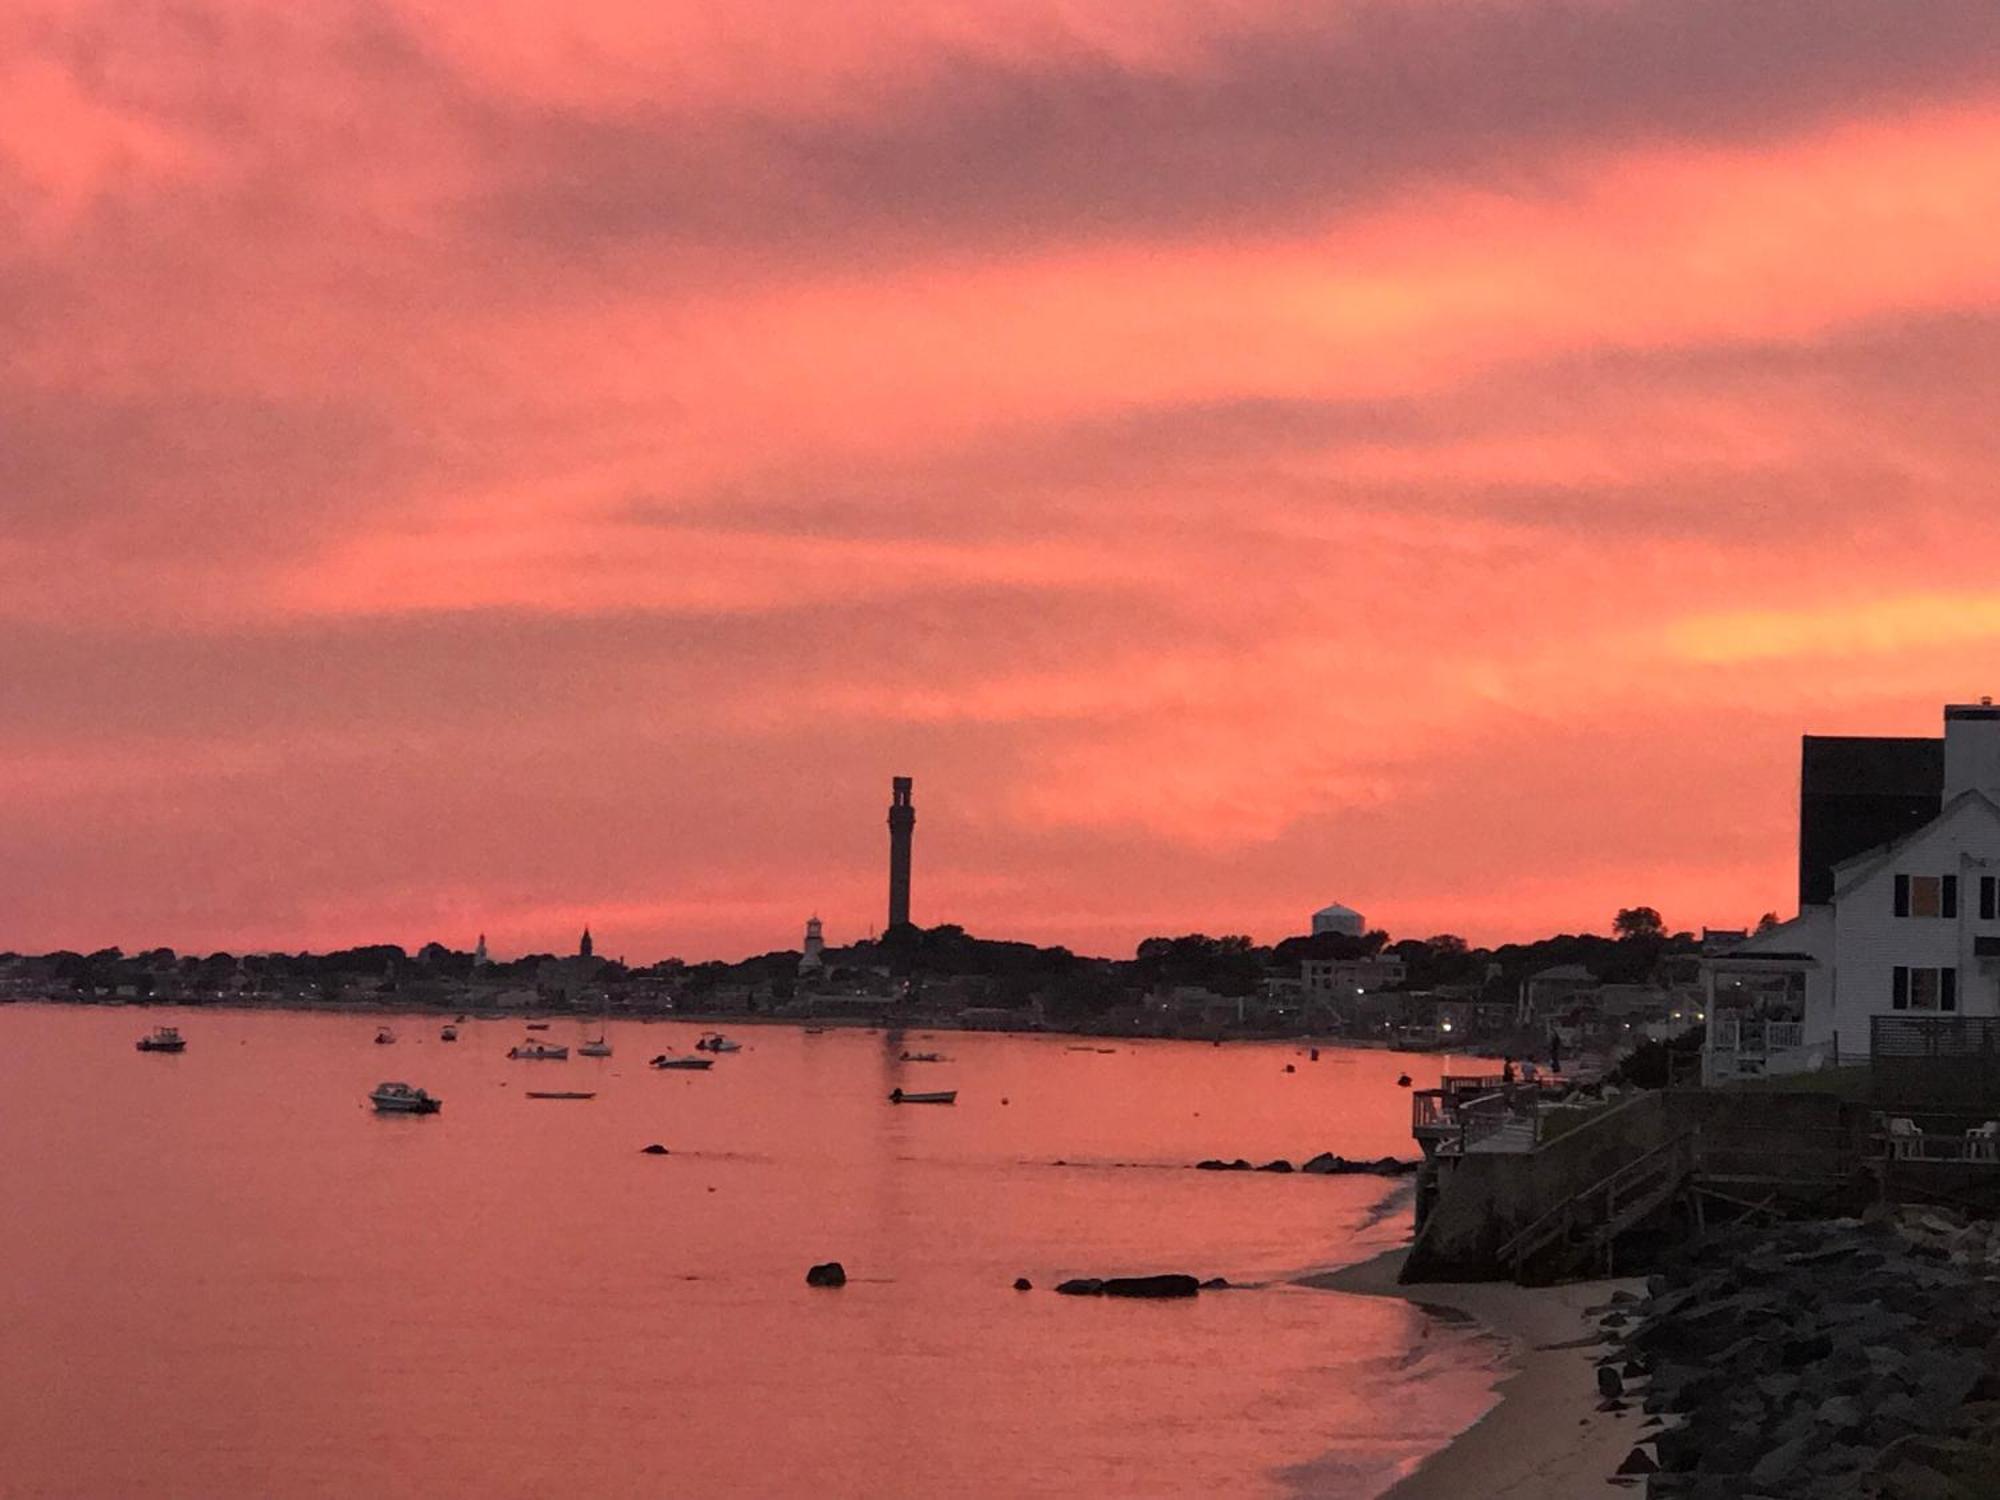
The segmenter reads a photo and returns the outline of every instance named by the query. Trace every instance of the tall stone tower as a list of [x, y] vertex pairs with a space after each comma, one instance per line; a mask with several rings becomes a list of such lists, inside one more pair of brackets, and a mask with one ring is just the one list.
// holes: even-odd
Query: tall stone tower
[[912, 801], [912, 778], [905, 776], [892, 777], [892, 802], [888, 812], [890, 835], [890, 867], [888, 929], [892, 931], [910, 922], [911, 858], [915, 813]]

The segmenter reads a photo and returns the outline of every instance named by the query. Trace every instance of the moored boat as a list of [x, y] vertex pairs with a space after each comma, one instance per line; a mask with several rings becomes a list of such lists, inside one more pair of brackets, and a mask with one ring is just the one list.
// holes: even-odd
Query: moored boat
[[589, 1100], [595, 1097], [595, 1092], [573, 1091], [526, 1091], [526, 1097], [530, 1099], [569, 1100]]
[[186, 1043], [175, 1026], [156, 1026], [150, 1034], [139, 1039], [136, 1044], [137, 1050], [176, 1053], [184, 1051]]
[[511, 1060], [567, 1060], [569, 1052], [568, 1046], [552, 1045], [537, 1041], [532, 1041], [512, 1047], [507, 1055]]
[[428, 1114], [437, 1113], [441, 1108], [441, 1101], [431, 1096], [424, 1090], [399, 1081], [380, 1083], [369, 1096], [376, 1111], [384, 1113]]
[[924, 1092], [906, 1091], [898, 1087], [888, 1096], [891, 1103], [906, 1104], [954, 1104], [957, 1090], [930, 1091]]
[[707, 1070], [713, 1066], [713, 1059], [688, 1057], [680, 1058], [669, 1057], [663, 1054], [651, 1060], [649, 1066], [661, 1070]]
[[613, 1055], [613, 1048], [602, 1035], [596, 1038], [582, 1043], [576, 1049], [579, 1056], [594, 1057], [609, 1057]]
[[706, 1033], [694, 1044], [696, 1049], [716, 1053], [731, 1053], [741, 1050], [741, 1044], [726, 1037], [719, 1033]]
[[946, 1060], [941, 1054], [934, 1052], [913, 1053], [905, 1052], [900, 1055], [900, 1060], [905, 1062], [928, 1063], [938, 1063]]
[[440, 1040], [444, 1042], [455, 1042], [458, 1038], [457, 1025], [449, 1023], [443, 1026], [440, 1035]]
[[393, 1044], [397, 1039], [393, 1030], [385, 1025], [378, 1028], [373, 1041], [377, 1044]]

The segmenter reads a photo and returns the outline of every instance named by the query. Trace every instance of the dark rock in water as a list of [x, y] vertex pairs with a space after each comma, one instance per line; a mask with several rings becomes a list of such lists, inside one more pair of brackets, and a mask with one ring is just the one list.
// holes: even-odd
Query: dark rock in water
[[839, 1287], [845, 1285], [847, 1278], [842, 1264], [836, 1261], [811, 1266], [806, 1277], [806, 1285], [820, 1287]]
[[1276, 1159], [1254, 1169], [1261, 1172], [1284, 1173], [1290, 1173], [1294, 1171], [1292, 1164], [1287, 1159]]
[[1634, 1447], [1615, 1472], [1620, 1475], [1649, 1474], [1657, 1472], [1659, 1467], [1640, 1447]]
[[1608, 1365], [1597, 1368], [1597, 1382], [1601, 1395], [1607, 1398], [1616, 1398], [1623, 1394], [1623, 1382], [1617, 1370]]
[[1013, 1289], [1017, 1291], [1028, 1291], [1033, 1289], [1031, 1281], [1025, 1277], [1020, 1277], [1015, 1280], [1013, 1284]]
[[1175, 1298], [1196, 1296], [1199, 1289], [1199, 1282], [1190, 1274], [1160, 1274], [1140, 1277], [1108, 1278], [1101, 1283], [1101, 1291], [1108, 1296], [1139, 1298]]
[[641, 1148], [642, 1154], [657, 1155], [665, 1155], [669, 1154], [668, 1148], [657, 1142]]
[[1288, 1074], [1292, 1074], [1296, 1072], [1294, 1064], [1289, 1064], [1284, 1065], [1283, 1071]]
[[1396, 1081], [1398, 1087], [1407, 1088], [1411, 1086], [1411, 1079], [1409, 1074], [1405, 1073], [1400, 1075]]
[[1303, 1163], [1299, 1170], [1304, 1173], [1319, 1175], [1329, 1175], [1341, 1172], [1345, 1166], [1344, 1159], [1329, 1152], [1322, 1152]]
[[1059, 1283], [1054, 1290], [1060, 1295], [1081, 1296], [1091, 1296], [1103, 1294], [1105, 1283], [1097, 1278], [1074, 1278]]
[[1199, 1285], [1201, 1290], [1216, 1290], [1229, 1289], [1231, 1285], [1225, 1278], [1218, 1276], [1202, 1281]]

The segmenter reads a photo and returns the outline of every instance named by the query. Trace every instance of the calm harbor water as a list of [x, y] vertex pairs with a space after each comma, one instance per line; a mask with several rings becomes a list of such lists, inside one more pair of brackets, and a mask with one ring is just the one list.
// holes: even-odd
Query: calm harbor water
[[[520, 1023], [469, 1021], [444, 1045], [435, 1018], [395, 1017], [396, 1045], [374, 1046], [374, 1016], [0, 1006], [0, 1495], [55, 1496], [1372, 1496], [1490, 1405], [1492, 1345], [1397, 1303], [1298, 1288], [1288, 1278], [1370, 1256], [1407, 1235], [1407, 1182], [1186, 1171], [1202, 1156], [1410, 1155], [1407, 1097], [1395, 1074], [1434, 1082], [1440, 1059], [1326, 1048], [1317, 1064], [1289, 1046], [1122, 1043], [1106, 1055], [1065, 1038], [748, 1028], [708, 1074], [651, 1071], [645, 1059], [696, 1040], [694, 1025], [613, 1023], [614, 1058], [509, 1062]], [[1174, 1304], [1059, 1298], [1047, 1290], [1061, 1277], [1163, 1270], [1262, 1284]], [[364, 1095], [389, 1077], [423, 1085], [446, 1101], [435, 1118], [375, 1117]], [[190, 1045], [181, 1056], [138, 1054], [135, 1039], [161, 1022], [182, 1025]], [[888, 1105], [896, 1086], [961, 1090], [952, 1108]], [[803, 1285], [809, 1263], [839, 1258], [852, 1281], [838, 1292]], [[596, 1090], [591, 1101], [529, 1101], [528, 1089]], [[546, 1036], [573, 1045], [587, 1030], [558, 1019]], [[943, 1052], [945, 1063], [899, 1063], [904, 1049]]]

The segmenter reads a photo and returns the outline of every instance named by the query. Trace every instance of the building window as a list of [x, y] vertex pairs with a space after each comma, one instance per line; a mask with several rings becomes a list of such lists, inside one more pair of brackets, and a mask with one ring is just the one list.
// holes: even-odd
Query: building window
[[1931, 968], [1916, 968], [1897, 966], [1892, 971], [1892, 1008], [1898, 1010], [1914, 1010], [1952, 1012], [1956, 1010], [1956, 971], [1954, 967]]
[[1957, 914], [1957, 879], [1955, 875], [1933, 876], [1917, 876], [1897, 874], [1893, 883], [1893, 913], [1898, 917], [1935, 918], [1955, 918]]
[[1989, 875], [1979, 877], [1979, 920], [1986, 921], [1994, 920], [1996, 913], [1996, 905], [2000, 905], [1996, 900], [1996, 877]]

